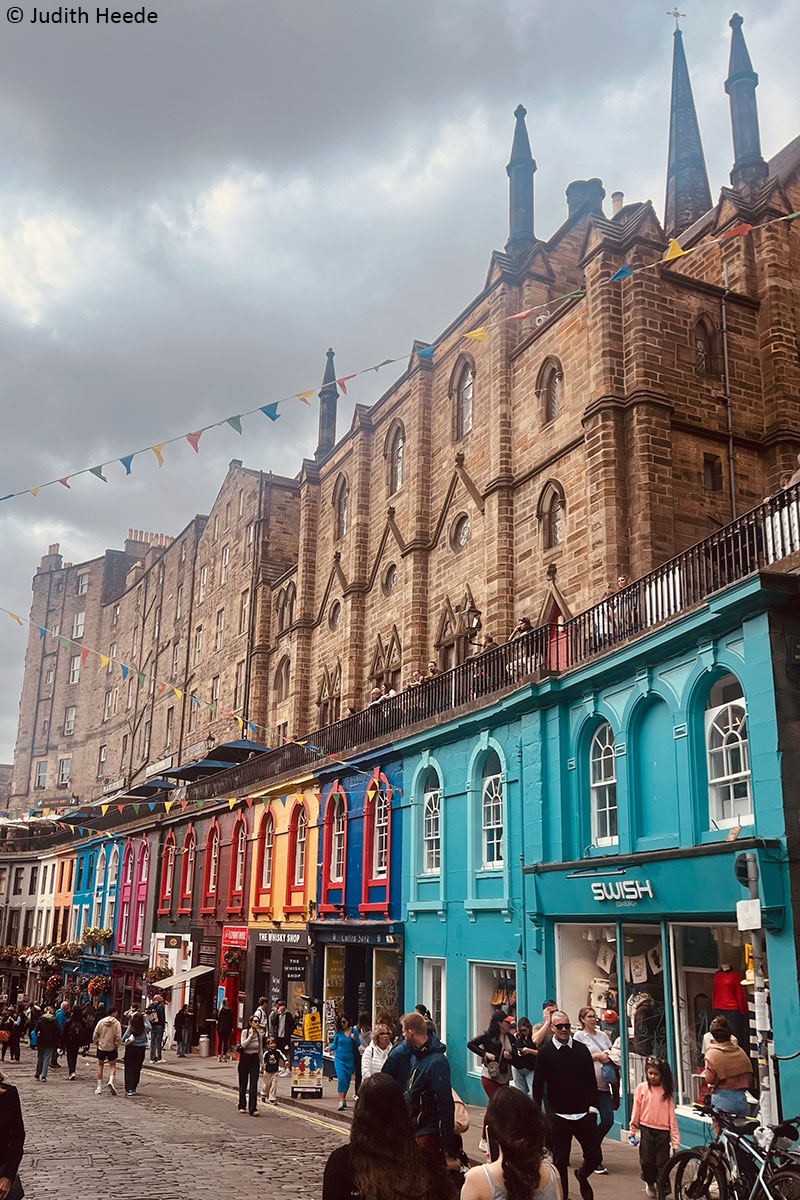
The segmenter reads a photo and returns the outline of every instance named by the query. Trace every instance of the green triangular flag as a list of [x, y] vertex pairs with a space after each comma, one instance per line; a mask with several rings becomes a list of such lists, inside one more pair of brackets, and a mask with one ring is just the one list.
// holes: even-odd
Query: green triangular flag
[[102, 466], [96, 466], [89, 469], [90, 473], [91, 473], [104, 482], [108, 482], [106, 478], [103, 474], [103, 470]]
[[201, 811], [205, 802], [201, 799], [197, 799], [195, 803], [197, 807], [198, 811]]
[[140, 808], [140, 803], [134, 803], [132, 806], [134, 814], [138, 816]]
[[241, 417], [237, 415], [238, 416], [232, 416], [226, 419], [226, 423], [230, 425], [238, 434], [242, 434]]
[[791, 221], [800, 218], [800, 210], [780, 218], [780, 219], [784, 221]]
[[147, 675], [143, 672], [138, 672], [138, 679], [139, 685], [142, 689], [144, 687], [147, 679]]
[[63, 649], [69, 649], [69, 644], [68, 640], [64, 635], [59, 635], [58, 639]]

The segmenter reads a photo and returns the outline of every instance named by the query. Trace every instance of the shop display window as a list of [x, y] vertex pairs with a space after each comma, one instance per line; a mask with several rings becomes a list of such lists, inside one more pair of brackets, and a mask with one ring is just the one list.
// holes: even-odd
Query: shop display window
[[324, 1003], [326, 1034], [328, 1041], [332, 1040], [336, 1031], [335, 1024], [337, 1015], [342, 1015], [344, 1007], [345, 946], [327, 945], [325, 951]]
[[[475, 1036], [487, 1028], [493, 1013], [501, 1009], [509, 1015], [516, 1016], [516, 967], [508, 964], [471, 963], [471, 1025], [469, 1036]], [[480, 1071], [480, 1059], [472, 1055], [472, 1070]]]
[[396, 1022], [399, 1015], [399, 956], [396, 950], [377, 948], [374, 950], [373, 967], [373, 1016], [380, 1010], [386, 1010]]
[[423, 958], [418, 960], [419, 972], [418, 985], [422, 1000], [430, 1012], [438, 1034], [441, 1040], [446, 1042], [446, 964], [444, 960]]

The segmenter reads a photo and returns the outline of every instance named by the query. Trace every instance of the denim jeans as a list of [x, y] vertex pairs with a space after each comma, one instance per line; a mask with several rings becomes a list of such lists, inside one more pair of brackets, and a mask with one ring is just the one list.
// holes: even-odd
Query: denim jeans
[[736, 1115], [749, 1115], [751, 1106], [747, 1100], [745, 1091], [738, 1089], [719, 1089], [712, 1094], [711, 1107]]
[[160, 1025], [153, 1025], [151, 1031], [150, 1062], [160, 1060], [162, 1056], [162, 1047], [164, 1032], [164, 1027]]
[[610, 1091], [602, 1091], [598, 1089], [595, 1095], [595, 1106], [598, 1110], [598, 1140], [602, 1152], [602, 1141], [614, 1123], [614, 1111], [612, 1105], [612, 1099]]
[[50, 1047], [44, 1048], [39, 1046], [37, 1055], [36, 1078], [40, 1077], [46, 1079], [55, 1047]]
[[512, 1067], [512, 1073], [513, 1081], [512, 1086], [524, 1093], [524, 1094], [532, 1096], [533, 1092], [534, 1069]]
[[191, 1028], [187, 1025], [182, 1030], [178, 1042], [178, 1057], [189, 1056], [191, 1048], [190, 1043]]

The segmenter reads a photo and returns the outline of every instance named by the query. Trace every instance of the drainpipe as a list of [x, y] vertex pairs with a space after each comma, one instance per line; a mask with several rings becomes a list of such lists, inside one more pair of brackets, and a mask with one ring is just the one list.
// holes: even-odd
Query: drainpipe
[[735, 477], [734, 442], [733, 430], [728, 345], [727, 305], [726, 300], [729, 290], [729, 279], [727, 262], [723, 266], [724, 291], [721, 301], [721, 316], [724, 374], [724, 387], [728, 441], [728, 456], [730, 499], [731, 505], [731, 519], [735, 520], [737, 516]]

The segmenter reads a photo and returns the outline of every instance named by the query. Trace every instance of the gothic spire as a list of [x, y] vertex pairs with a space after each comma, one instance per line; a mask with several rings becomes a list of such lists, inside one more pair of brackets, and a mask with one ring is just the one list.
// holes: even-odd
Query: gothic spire
[[320, 402], [318, 445], [315, 452], [315, 459], [320, 462], [335, 446], [336, 436], [337, 402], [339, 393], [337, 388], [334, 361], [334, 350], [329, 348], [327, 352], [327, 360], [321, 388], [318, 394]]
[[534, 244], [535, 240], [533, 225], [534, 207], [533, 176], [538, 166], [532, 156], [525, 120], [527, 110], [520, 104], [515, 111], [516, 122], [510, 160], [506, 168], [509, 179], [509, 236], [505, 249], [511, 254], [521, 253]]
[[711, 208], [711, 197], [701, 138], [681, 33], [676, 21], [676, 28], [673, 35], [673, 59], [665, 213], [665, 232], [672, 237], [685, 229]]
[[730, 177], [732, 185], [738, 189], [754, 186], [758, 187], [768, 177], [768, 167], [761, 154], [759, 126], [755, 90], [758, 84], [758, 75], [754, 72], [742, 31], [743, 18], [736, 12], [729, 21], [732, 32], [728, 77], [725, 83], [725, 90], [729, 96], [734, 153], [734, 162]]

